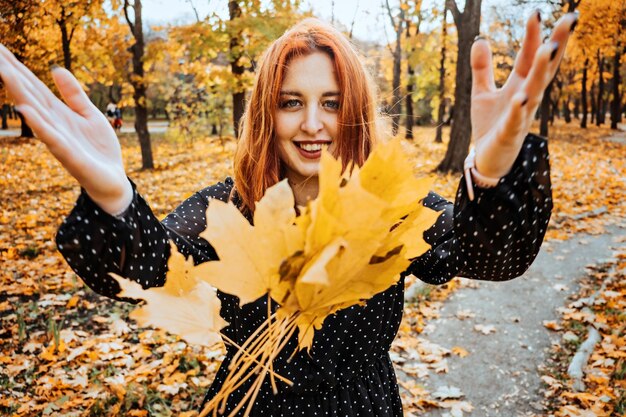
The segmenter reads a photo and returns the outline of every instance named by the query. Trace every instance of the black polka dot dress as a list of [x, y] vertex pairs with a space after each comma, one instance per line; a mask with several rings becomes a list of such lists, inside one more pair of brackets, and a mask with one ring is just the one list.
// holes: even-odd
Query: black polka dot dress
[[[545, 139], [531, 134], [526, 137], [523, 147], [510, 173], [503, 177], [496, 187], [487, 189], [475, 188], [475, 201], [469, 201], [462, 178], [454, 204], [431, 192], [424, 201], [425, 205], [443, 211], [436, 224], [424, 234], [432, 248], [413, 262], [396, 285], [368, 300], [365, 306], [356, 306], [341, 311], [327, 319], [322, 329], [316, 333], [311, 353], [299, 352], [291, 362], [286, 362], [296, 346], [295, 336], [274, 364], [277, 372], [294, 382], [293, 386], [280, 385], [278, 395], [272, 394], [269, 381], [263, 386], [252, 411], [253, 416], [402, 416], [402, 408], [396, 378], [388, 352], [401, 322], [403, 306], [404, 277], [410, 273], [431, 284], [442, 284], [457, 276], [486, 280], [508, 280], [520, 275], [528, 268], [539, 251], [552, 209], [548, 151]], [[228, 200], [234, 184], [231, 178], [197, 192], [178, 207], [160, 223], [137, 191], [129, 209], [120, 219], [103, 212], [83, 191], [73, 210], [60, 227], [57, 236], [58, 248], [74, 271], [96, 292], [115, 299], [120, 287], [106, 273], [113, 272], [134, 280], [146, 288], [164, 285], [170, 240], [174, 241], [182, 254], [192, 255], [196, 263], [217, 259], [216, 253], [206, 241], [197, 235], [205, 229], [205, 211], [211, 199]], [[219, 292], [222, 303], [221, 315], [231, 324], [222, 332], [240, 344], [267, 318], [267, 297], [240, 307], [236, 297]], [[223, 382], [234, 349], [230, 348], [205, 399], [211, 399]], [[229, 398], [228, 410], [238, 404], [248, 386], [244, 386]]]

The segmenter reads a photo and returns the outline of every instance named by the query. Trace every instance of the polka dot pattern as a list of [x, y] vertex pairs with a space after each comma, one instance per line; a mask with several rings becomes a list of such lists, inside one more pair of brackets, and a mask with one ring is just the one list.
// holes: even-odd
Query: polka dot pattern
[[[396, 285], [366, 301], [363, 305], [350, 307], [328, 318], [316, 336], [310, 352], [301, 351], [290, 361], [286, 361], [295, 349], [297, 340], [293, 338], [274, 363], [275, 370], [295, 383], [290, 387], [280, 383], [278, 396], [273, 394], [268, 381], [262, 388], [252, 412], [252, 416], [403, 416], [402, 407], [395, 375], [388, 351], [402, 321], [404, 277], [410, 273], [431, 284], [442, 284], [457, 276], [491, 280], [508, 280], [523, 273], [536, 256], [546, 230], [552, 208], [547, 141], [537, 136], [529, 134], [511, 172], [502, 178], [496, 187], [488, 189], [475, 188], [476, 199], [469, 202], [462, 178], [454, 204], [431, 192], [425, 199], [424, 205], [443, 212], [435, 225], [423, 235], [432, 248], [413, 262]], [[199, 234], [205, 227], [205, 212], [211, 199], [229, 200], [234, 183], [230, 177], [224, 181], [199, 191], [180, 205], [160, 223], [152, 213], [147, 203], [136, 191], [130, 209], [119, 219], [102, 211], [83, 190], [74, 208], [57, 232], [57, 246], [75, 272], [96, 292], [118, 300], [119, 285], [106, 274], [114, 272], [134, 280], [145, 288], [164, 285], [171, 239], [182, 253], [199, 263], [217, 259], [215, 251]], [[241, 307], [236, 296], [218, 292], [222, 305], [221, 315], [231, 324], [222, 332], [241, 345], [267, 317], [267, 296]], [[224, 381], [234, 349], [230, 348], [204, 401], [212, 398]], [[227, 411], [239, 403], [248, 386], [244, 385], [229, 398]]]
[[548, 148], [546, 139], [529, 133], [510, 172], [499, 180], [499, 184], [492, 188], [481, 188], [474, 184], [475, 199], [470, 202], [464, 183], [464, 177], [460, 180], [454, 205], [433, 193], [425, 199], [424, 204], [436, 210], [443, 210], [435, 226], [424, 234], [425, 241], [432, 245], [431, 249], [412, 263], [407, 272], [431, 284], [442, 284], [457, 276], [482, 280], [503, 281], [520, 276], [528, 269], [538, 253], [545, 234], [553, 206], [552, 201]]

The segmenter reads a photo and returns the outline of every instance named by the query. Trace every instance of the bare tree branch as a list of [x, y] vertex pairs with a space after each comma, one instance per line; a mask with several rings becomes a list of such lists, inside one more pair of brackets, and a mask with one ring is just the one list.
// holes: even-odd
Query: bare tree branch
[[446, 0], [446, 6], [447, 8], [451, 13], [455, 22], [455, 25], [459, 26], [459, 21], [460, 23], [462, 18], [462, 14], [459, 10], [455, 0]]
[[357, 14], [359, 7], [360, 2], [361, 1], [357, 0], [357, 2], [355, 10], [352, 21], [350, 27], [349, 38], [352, 39], [353, 35], [353, 30]]
[[134, 25], [130, 19], [129, 15], [128, 14], [128, 7], [130, 6], [129, 1], [130, 0], [124, 0], [124, 4], [123, 9], [125, 17], [126, 20], [132, 32], [134, 37], [136, 36], [135, 29]]
[[[385, 37], [386, 42], [386, 46], [391, 55], [393, 55], [393, 50], [391, 47], [389, 38], [387, 32], [385, 28], [383, 28], [383, 30]], [[385, 5], [381, 3], [381, 9], [385, 9]], [[377, 22], [381, 15], [381, 14], [378, 14], [377, 17]], [[385, 26], [384, 24], [383, 22], [383, 26]]]
[[191, 7], [195, 15], [196, 19], [196, 20], [199, 24], [201, 21], [201, 20], [198, 13], [197, 9], [193, 3], [193, 0], [186, 0], [186, 1]]
[[397, 28], [398, 26], [392, 14], [390, 5], [388, 0], [385, 0], [385, 4], [387, 12], [393, 27], [396, 32], [397, 32]]

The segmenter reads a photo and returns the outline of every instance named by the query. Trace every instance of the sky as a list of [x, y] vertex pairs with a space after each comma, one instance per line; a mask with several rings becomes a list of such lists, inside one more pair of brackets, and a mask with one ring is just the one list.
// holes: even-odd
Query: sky
[[[144, 21], [151, 23], [159, 23], [190, 22], [196, 20], [189, 2], [192, 1], [201, 18], [212, 12], [216, 12], [224, 17], [228, 16], [227, 0], [142, 0]], [[384, 40], [384, 34], [380, 35], [389, 18], [385, 15], [384, 23], [380, 22], [379, 12], [382, 4], [381, 0], [334, 0], [335, 19], [348, 27], [353, 20], [355, 20], [354, 31], [354, 37], [366, 40]], [[332, 0], [304, 0], [304, 4], [307, 9], [311, 8], [318, 17], [331, 21]], [[354, 18], [357, 2], [356, 19]]]
[[[386, 43], [386, 39], [393, 39], [394, 35], [387, 15], [380, 12], [384, 0], [334, 0], [334, 19], [349, 28], [351, 21], [355, 21], [353, 34], [357, 39]], [[227, 0], [142, 0], [144, 21], [149, 24], [177, 23], [192, 22], [195, 18], [190, 2], [191, 1], [202, 19], [210, 13], [216, 12], [227, 19], [228, 13]], [[333, 0], [303, 0], [305, 7], [313, 10], [316, 16], [331, 22]], [[506, 0], [483, 0], [483, 11], [487, 10], [492, 4], [507, 4]], [[435, 2], [444, 0], [427, 0], [428, 8]]]

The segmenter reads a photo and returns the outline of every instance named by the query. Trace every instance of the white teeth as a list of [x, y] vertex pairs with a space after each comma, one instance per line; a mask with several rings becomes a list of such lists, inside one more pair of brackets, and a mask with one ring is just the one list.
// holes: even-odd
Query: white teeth
[[305, 144], [299, 143], [298, 146], [303, 149], [309, 152], [314, 152], [319, 151], [323, 148], [329, 147], [327, 143], [323, 144]]

